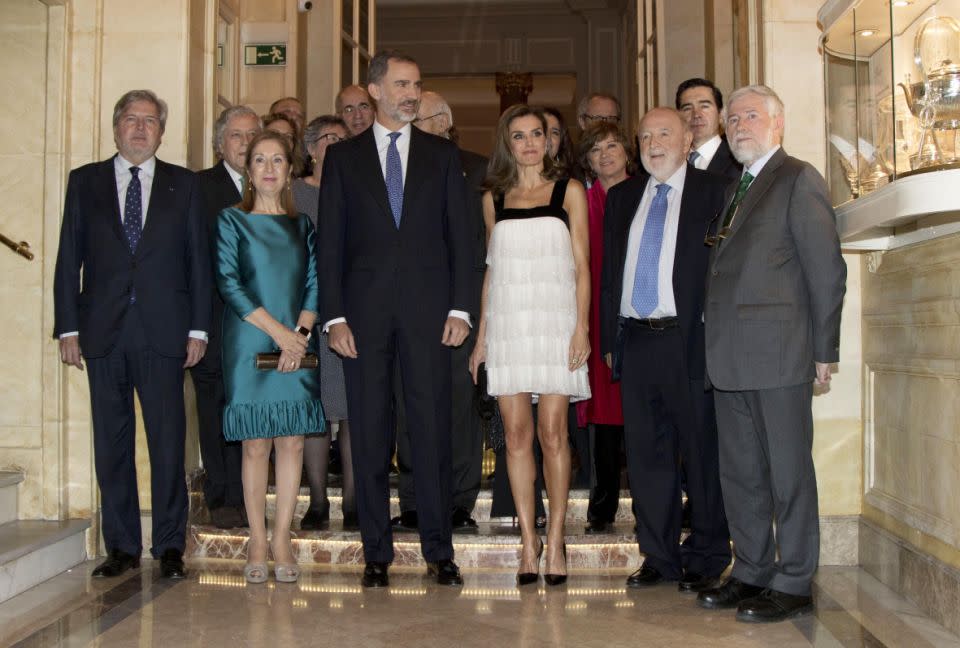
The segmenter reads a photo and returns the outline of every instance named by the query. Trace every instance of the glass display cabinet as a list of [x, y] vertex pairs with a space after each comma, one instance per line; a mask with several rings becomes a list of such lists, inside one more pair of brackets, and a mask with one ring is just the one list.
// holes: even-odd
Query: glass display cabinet
[[[874, 228], [884, 226], [891, 228], [908, 220], [910, 215], [893, 185], [901, 185], [909, 177], [937, 173], [914, 186], [914, 194], [921, 185], [928, 192], [949, 179], [938, 204], [928, 209], [918, 205], [917, 214], [960, 210], [960, 201], [955, 205], [943, 203], [945, 197], [953, 198], [960, 170], [960, 0], [833, 0], [825, 4], [818, 15], [823, 29], [820, 42], [824, 65], [826, 113], [827, 178], [833, 203], [840, 212], [854, 212], [852, 203], [871, 202], [874, 208], [894, 208], [885, 220], [873, 223]], [[874, 200], [864, 200], [873, 193], [879, 194]]]

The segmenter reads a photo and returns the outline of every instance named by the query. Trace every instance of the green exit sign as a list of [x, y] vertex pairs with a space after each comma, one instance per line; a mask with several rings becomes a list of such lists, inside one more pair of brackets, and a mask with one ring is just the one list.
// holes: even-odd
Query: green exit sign
[[244, 63], [248, 66], [284, 66], [286, 63], [286, 56], [287, 48], [286, 44], [281, 44], [267, 44], [245, 45], [244, 50]]

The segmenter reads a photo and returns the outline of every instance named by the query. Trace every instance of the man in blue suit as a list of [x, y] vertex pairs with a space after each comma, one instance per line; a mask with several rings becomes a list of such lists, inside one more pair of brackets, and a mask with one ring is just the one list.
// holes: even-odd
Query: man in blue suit
[[82, 369], [86, 359], [91, 396], [96, 474], [101, 491], [102, 531], [109, 558], [93, 571], [94, 577], [112, 577], [138, 565], [142, 547], [135, 461], [135, 416], [133, 392], [137, 392], [141, 404], [151, 464], [153, 557], [160, 560], [163, 577], [182, 578], [188, 502], [184, 470], [185, 420], [183, 390], [184, 368], [194, 366], [205, 353], [213, 290], [209, 246], [199, 182], [191, 171], [156, 159], [165, 124], [168, 106], [148, 89], [127, 92], [114, 106], [113, 125], [118, 154], [107, 160], [74, 169], [69, 176], [54, 282], [55, 330], [63, 363]]

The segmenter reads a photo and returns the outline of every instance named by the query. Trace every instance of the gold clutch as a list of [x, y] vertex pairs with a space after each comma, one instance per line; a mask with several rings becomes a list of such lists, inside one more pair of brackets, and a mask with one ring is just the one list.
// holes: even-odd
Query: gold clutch
[[[256, 354], [255, 359], [255, 366], [257, 370], [274, 370], [278, 368], [280, 353], [281, 352], [260, 353]], [[318, 366], [318, 355], [311, 353], [307, 353], [301, 360], [299, 369], [316, 369]]]

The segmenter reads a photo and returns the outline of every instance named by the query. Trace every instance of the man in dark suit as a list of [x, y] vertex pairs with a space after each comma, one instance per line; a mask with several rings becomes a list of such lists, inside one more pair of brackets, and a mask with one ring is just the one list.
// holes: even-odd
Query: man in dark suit
[[153, 537], [152, 555], [160, 560], [163, 577], [182, 578], [188, 504], [184, 468], [185, 424], [182, 369], [194, 366], [204, 354], [209, 327], [212, 277], [202, 195], [196, 175], [184, 168], [162, 162], [155, 157], [164, 129], [168, 107], [152, 91], [138, 90], [127, 92], [114, 106], [113, 125], [118, 156], [73, 170], [69, 177], [54, 282], [55, 330], [63, 363], [81, 368], [87, 360], [93, 419], [95, 466], [101, 493], [101, 521], [108, 557], [92, 574], [109, 578], [138, 565], [142, 546], [136, 474], [134, 389], [139, 396], [150, 454]]
[[750, 622], [778, 621], [812, 612], [811, 583], [819, 559], [819, 522], [816, 480], [812, 456], [812, 396], [814, 383], [825, 385], [830, 381], [831, 364], [838, 361], [841, 310], [845, 291], [846, 266], [841, 254], [834, 216], [823, 177], [810, 165], [786, 154], [781, 147], [784, 121], [783, 104], [770, 87], [750, 86], [735, 91], [730, 98], [726, 125], [733, 153], [745, 168], [740, 182], [728, 188], [724, 211], [718, 215], [708, 273], [705, 309], [707, 374], [714, 389], [720, 442], [721, 482], [737, 557], [730, 577], [721, 587], [700, 593], [699, 605], [709, 608], [737, 608], [737, 619]]
[[721, 112], [723, 108], [723, 97], [721, 91], [709, 80], [698, 78], [692, 78], [681, 83], [677, 88], [675, 100], [676, 107], [687, 123], [693, 135], [693, 142], [689, 157], [690, 163], [698, 169], [709, 171], [733, 181], [739, 179], [742, 168], [739, 162], [733, 157], [728, 143], [721, 130]]
[[421, 90], [420, 72], [415, 61], [397, 52], [380, 52], [371, 61], [368, 73], [370, 95], [377, 101], [377, 117], [371, 129], [327, 149], [320, 194], [318, 263], [321, 286], [321, 320], [329, 334], [329, 346], [343, 357], [352, 438], [358, 512], [366, 562], [362, 583], [366, 586], [387, 586], [387, 569], [394, 556], [389, 514], [388, 470], [393, 435], [391, 399], [394, 362], [399, 362], [406, 416], [417, 423], [410, 431], [421, 547], [431, 572], [442, 585], [463, 583], [453, 556], [451, 529], [450, 349], [463, 343], [469, 332], [469, 311], [476, 302], [466, 191], [458, 150], [451, 142], [413, 129]]
[[[206, 354], [191, 370], [196, 395], [201, 456], [205, 473], [204, 496], [213, 524], [219, 528], [246, 526], [241, 476], [242, 451], [240, 442], [227, 443], [222, 434], [222, 413], [225, 403], [221, 366], [221, 326], [224, 305], [218, 291], [213, 290], [212, 315]], [[220, 161], [212, 167], [198, 173], [205, 206], [211, 251], [211, 257], [215, 257], [217, 217], [222, 209], [239, 203], [244, 185], [244, 170], [247, 145], [261, 129], [259, 116], [248, 106], [234, 106], [224, 110], [215, 123], [213, 144]]]
[[[482, 438], [478, 413], [474, 405], [474, 388], [467, 364], [475, 342], [475, 334], [472, 328], [465, 342], [451, 351], [452, 415], [451, 425], [453, 486], [451, 525], [454, 533], [476, 533], [478, 528], [472, 514], [480, 489], [482, 466]], [[474, 288], [478, 296], [482, 286], [485, 269], [485, 230], [482, 211], [482, 186], [486, 175], [487, 157], [462, 149], [458, 151], [468, 189], [468, 221], [473, 246]], [[401, 517], [392, 521], [395, 527], [417, 528], [416, 493], [412, 471], [411, 452], [405, 412], [400, 411], [397, 419], [397, 462], [399, 470], [399, 500]], [[450, 106], [439, 93], [424, 91], [421, 95], [417, 118], [413, 123], [421, 131], [452, 140], [453, 116]], [[470, 307], [474, 317], [479, 316], [479, 303]], [[402, 411], [402, 403], [398, 398], [397, 408]]]
[[[627, 464], [639, 549], [646, 556], [642, 566], [626, 580], [629, 587], [647, 587], [665, 580], [678, 581], [681, 592], [706, 588], [730, 563], [729, 539], [720, 491], [715, 420], [710, 394], [705, 390], [702, 309], [704, 276], [708, 254], [702, 235], [722, 202], [725, 180], [686, 164], [692, 136], [677, 110], [657, 107], [646, 114], [640, 123], [640, 154], [645, 172], [614, 187], [608, 193], [604, 226], [605, 255], [601, 280], [601, 349], [621, 378]], [[686, 465], [688, 493], [699, 504], [692, 510], [692, 539], [680, 550], [681, 519], [680, 460]]]

